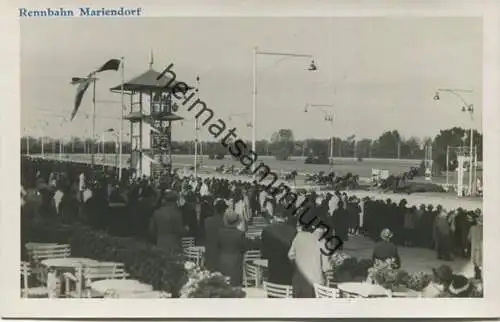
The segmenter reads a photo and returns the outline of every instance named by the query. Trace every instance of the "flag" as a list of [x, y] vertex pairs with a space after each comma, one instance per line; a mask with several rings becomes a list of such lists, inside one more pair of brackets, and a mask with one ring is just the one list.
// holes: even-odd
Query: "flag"
[[73, 77], [71, 83], [72, 85], [76, 85], [81, 83], [87, 79], [85, 78], [77, 77]]
[[150, 58], [149, 67], [151, 70], [154, 63], [154, 59], [153, 52], [154, 51], [150, 50]]
[[71, 122], [74, 118], [82, 101], [83, 97], [89, 86], [92, 81], [95, 81], [94, 75], [97, 73], [109, 70], [113, 70], [117, 71], [120, 67], [121, 61], [120, 59], [111, 59], [104, 63], [101, 67], [95, 71], [90, 73], [86, 78], [76, 77], [71, 78], [71, 85], [78, 85], [75, 99], [74, 108], [72, 112], [70, 118]]
[[75, 99], [74, 108], [70, 117], [71, 122], [74, 118], [77, 112], [82, 100], [84, 95], [90, 84], [93, 79], [92, 77], [94, 73], [90, 73], [87, 78], [80, 78], [76, 77], [72, 78], [72, 84], [74, 85], [78, 85]]
[[96, 72], [100, 72], [108, 70], [113, 70], [117, 71], [119, 69], [121, 62], [121, 60], [117, 59], [110, 59], [110, 60], [106, 62], [103, 66], [96, 71]]

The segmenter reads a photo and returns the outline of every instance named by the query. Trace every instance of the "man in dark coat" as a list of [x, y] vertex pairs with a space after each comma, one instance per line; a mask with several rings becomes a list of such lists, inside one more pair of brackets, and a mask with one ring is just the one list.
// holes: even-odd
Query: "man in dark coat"
[[150, 224], [150, 232], [153, 238], [155, 239], [157, 246], [166, 250], [174, 250], [180, 252], [182, 251], [181, 243], [181, 237], [185, 235], [187, 231], [185, 227], [183, 226], [182, 215], [176, 204], [177, 194], [173, 191], [167, 190], [162, 198], [161, 205], [153, 214]]
[[214, 214], [214, 200], [212, 196], [211, 195], [201, 196], [200, 215], [198, 229], [198, 241], [199, 239], [201, 245], [205, 243], [205, 234], [206, 230], [205, 225], [206, 219], [213, 216]]
[[244, 253], [248, 250], [257, 248], [260, 246], [258, 242], [248, 239], [242, 231], [237, 228], [240, 218], [233, 210], [225, 213], [223, 218], [224, 226], [219, 230], [217, 243], [219, 256], [218, 269], [222, 274], [230, 278], [230, 284], [233, 286], [241, 286], [243, 278], [243, 265]]
[[227, 208], [227, 204], [221, 199], [216, 201], [214, 208], [214, 215], [205, 219], [204, 225], [205, 231], [205, 265], [208, 270], [212, 271], [216, 271], [218, 267], [219, 256], [218, 247], [218, 237], [221, 227], [223, 227], [223, 215]]
[[188, 227], [188, 233], [187, 231], [188, 236], [195, 237], [198, 225], [197, 218], [196, 206], [198, 201], [195, 193], [191, 190], [186, 193], [185, 198], [185, 203], [180, 210], [181, 210], [183, 222], [183, 225]]
[[135, 232], [137, 237], [141, 239], [147, 239], [148, 235], [148, 227], [156, 205], [157, 199], [155, 192], [152, 188], [148, 187], [149, 188], [143, 190], [135, 208], [133, 213], [134, 219], [133, 218]]
[[437, 216], [435, 220], [433, 230], [434, 236], [435, 246], [437, 253], [437, 258], [443, 260], [449, 261], [453, 259], [451, 259], [451, 253], [452, 249], [451, 244], [451, 229], [447, 217], [447, 213], [441, 209], [441, 212]]
[[282, 211], [275, 214], [273, 223], [263, 229], [262, 238], [261, 250], [263, 258], [268, 259], [268, 281], [272, 283], [287, 285], [292, 285], [293, 270], [293, 266], [288, 257], [288, 252], [297, 232], [296, 228], [286, 224], [285, 213]]
[[348, 240], [348, 216], [347, 211], [345, 208], [344, 202], [341, 199], [338, 203], [337, 209], [334, 211], [332, 220], [335, 231], [336, 236], [338, 237], [344, 242]]
[[361, 211], [361, 209], [357, 200], [356, 197], [350, 197], [348, 202], [347, 207], [349, 226], [349, 233], [353, 234], [357, 234], [359, 230], [359, 215]]

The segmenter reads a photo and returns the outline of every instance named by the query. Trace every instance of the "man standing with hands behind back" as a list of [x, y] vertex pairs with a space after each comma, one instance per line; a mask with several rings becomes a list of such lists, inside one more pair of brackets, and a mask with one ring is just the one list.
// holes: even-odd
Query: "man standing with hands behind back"
[[287, 224], [285, 216], [284, 209], [280, 209], [274, 216], [274, 222], [263, 229], [262, 238], [261, 250], [263, 258], [268, 259], [268, 278], [269, 282], [284, 285], [292, 285], [293, 270], [293, 266], [288, 257], [288, 253], [297, 232], [295, 227]]

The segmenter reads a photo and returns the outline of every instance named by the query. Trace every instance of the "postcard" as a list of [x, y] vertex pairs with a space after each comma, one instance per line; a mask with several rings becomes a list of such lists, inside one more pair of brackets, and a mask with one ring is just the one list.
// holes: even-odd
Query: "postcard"
[[379, 1], [362, 4], [295, 1], [271, 2], [239, 2], [209, 1], [197, 5], [180, 1], [154, 2], [108, 1], [90, 5], [74, 0], [63, 5], [23, 0], [3, 12], [8, 41], [4, 54], [2, 184], [2, 316], [14, 318], [264, 318], [381, 317], [498, 317], [498, 263], [495, 246], [500, 235], [495, 197], [499, 195], [498, 101], [500, 45], [500, 7], [492, 1], [476, 1], [419, 3]]

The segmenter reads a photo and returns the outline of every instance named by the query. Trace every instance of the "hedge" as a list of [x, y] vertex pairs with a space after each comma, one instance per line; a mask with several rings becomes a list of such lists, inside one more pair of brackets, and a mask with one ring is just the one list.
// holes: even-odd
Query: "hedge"
[[80, 224], [74, 225], [64, 225], [57, 223], [45, 221], [30, 225], [28, 235], [26, 240], [34, 242], [53, 242], [71, 244], [71, 256], [90, 258], [102, 261], [119, 262], [124, 263], [126, 270], [130, 273], [131, 277], [145, 283], [152, 285], [155, 290], [164, 291], [172, 294], [172, 297], [178, 297], [181, 288], [187, 280], [187, 276], [184, 266], [184, 261], [181, 254], [171, 251], [159, 248], [153, 245], [127, 237], [115, 237]]

